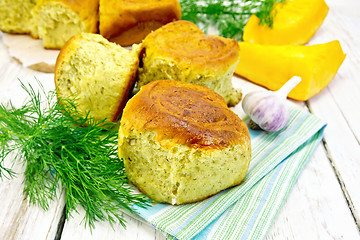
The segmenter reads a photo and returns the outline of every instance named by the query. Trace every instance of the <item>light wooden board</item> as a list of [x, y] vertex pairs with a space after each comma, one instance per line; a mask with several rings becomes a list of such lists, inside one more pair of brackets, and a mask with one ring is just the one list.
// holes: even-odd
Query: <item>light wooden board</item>
[[[347, 56], [337, 75], [327, 88], [307, 102], [312, 113], [328, 122], [323, 141], [304, 170], [281, 211], [275, 221], [266, 239], [360, 239], [359, 232], [360, 196], [359, 186], [360, 182], [360, 150], [359, 146], [360, 132], [360, 46], [358, 42], [360, 38], [360, 1], [354, 0], [341, 1], [326, 0], [331, 9], [323, 25], [312, 39], [309, 44], [322, 43], [339, 39]], [[24, 167], [17, 165], [16, 168], [20, 176], [12, 180], [1, 180], [0, 185], [0, 200], [2, 207], [0, 214], [0, 239], [54, 239], [57, 231], [59, 222], [63, 212], [64, 203], [62, 194], [46, 212], [38, 207], [29, 204], [24, 198], [21, 172]], [[126, 215], [127, 223], [127, 230], [116, 224], [113, 230], [108, 223], [98, 223], [92, 233], [81, 224], [82, 217], [80, 209], [80, 215], [74, 214], [73, 218], [66, 221], [60, 239], [166, 239], [163, 235], [152, 227]], [[42, 82], [47, 90], [53, 90], [53, 75], [41, 73], [27, 69], [10, 57], [2, 41], [0, 45], [0, 102], [4, 102], [10, 99], [17, 105], [21, 105], [26, 97], [20, 92], [18, 78], [25, 82], [35, 83], [35, 76]], [[246, 87], [252, 84], [244, 83]], [[307, 107], [300, 103], [300, 107]]]
[[[329, 160], [333, 167], [345, 195], [358, 225], [360, 228], [360, 193], [359, 189], [360, 179], [360, 150], [359, 146], [360, 140], [360, 83], [359, 79], [360, 75], [360, 49], [358, 43], [360, 36], [360, 1], [347, 1], [345, 7], [331, 8], [329, 15], [323, 25], [323, 30], [312, 39], [310, 43], [315, 43], [329, 39], [337, 39], [340, 41], [344, 51], [347, 55], [334, 80], [318, 95], [309, 100], [309, 106], [314, 114], [328, 122], [324, 137], [325, 146]], [[340, 4], [335, 1], [329, 1], [329, 4]]]

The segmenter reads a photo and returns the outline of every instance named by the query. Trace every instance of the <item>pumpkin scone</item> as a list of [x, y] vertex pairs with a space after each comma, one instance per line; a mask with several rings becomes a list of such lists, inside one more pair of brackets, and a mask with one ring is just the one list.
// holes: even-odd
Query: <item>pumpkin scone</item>
[[172, 80], [153, 81], [142, 87], [140, 91], [128, 101], [121, 118], [119, 133], [119, 145], [118, 149], [119, 157], [123, 159], [127, 176], [133, 184], [155, 201], [169, 203], [175, 205], [199, 201], [215, 194], [227, 188], [238, 185], [243, 181], [247, 172], [251, 156], [251, 145], [249, 132], [245, 123], [232, 111], [228, 108], [226, 103], [221, 96], [205, 86]]
[[207, 35], [191, 22], [180, 20], [166, 25], [149, 34], [144, 40], [142, 46], [142, 60], [139, 69], [139, 73], [137, 85], [137, 90], [142, 86], [152, 81], [157, 80], [166, 79], [182, 81], [206, 86], [221, 95], [229, 106], [234, 106], [240, 101], [242, 96], [241, 91], [233, 88], [232, 83], [232, 77], [237, 64], [239, 60], [239, 53], [240, 49], [236, 40], [217, 36]]
[[140, 43], [149, 33], [170, 22], [178, 20], [181, 18], [181, 8], [178, 0], [132, 0], [130, 1], [126, 0], [100, 0], [99, 15], [99, 33], [112, 42], [116, 42], [122, 46], [128, 46], [136, 43]]

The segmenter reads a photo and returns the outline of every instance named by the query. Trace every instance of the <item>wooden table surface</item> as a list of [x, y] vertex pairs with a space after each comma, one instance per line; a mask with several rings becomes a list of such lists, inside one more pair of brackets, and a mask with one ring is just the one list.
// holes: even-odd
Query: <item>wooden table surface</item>
[[[341, 239], [360, 240], [360, 88], [360, 0], [339, 1], [333, 0], [327, 0], [330, 10], [325, 22], [308, 44], [324, 43], [334, 40], [339, 40], [344, 51], [347, 55], [335, 78], [322, 92], [304, 103], [298, 103], [309, 110], [313, 114], [325, 120], [328, 124], [325, 131], [323, 140], [300, 176], [286, 203], [275, 220], [268, 234], [267, 239]], [[160, 240], [165, 238], [162, 234], [151, 226], [143, 223], [131, 217], [124, 215], [127, 220], [127, 230], [116, 224], [113, 230], [108, 223], [98, 223], [92, 233], [81, 223], [82, 217], [82, 212], [74, 213], [71, 219], [64, 221], [64, 208], [63, 193], [59, 192], [59, 199], [53, 202], [48, 211], [43, 210], [36, 206], [30, 205], [23, 195], [22, 175], [20, 173], [17, 178], [0, 180], [0, 239], [66, 239], [155, 239]], [[15, 104], [21, 104], [24, 95], [19, 94], [19, 79], [25, 82], [35, 83], [35, 76], [43, 83], [46, 89], [50, 90], [54, 89], [53, 74], [37, 72], [24, 67], [11, 57], [0, 36], [0, 101], [4, 103], [11, 99]], [[15, 164], [15, 168], [19, 173], [23, 167]]]

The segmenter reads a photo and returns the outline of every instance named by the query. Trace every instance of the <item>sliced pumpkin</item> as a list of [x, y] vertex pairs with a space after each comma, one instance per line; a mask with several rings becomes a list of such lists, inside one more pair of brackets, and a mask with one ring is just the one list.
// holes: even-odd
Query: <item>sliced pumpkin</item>
[[289, 93], [288, 97], [296, 100], [300, 100], [304, 101], [309, 99], [318, 93], [328, 85], [335, 76], [345, 57], [339, 41], [335, 40], [327, 43], [308, 46], [304, 45], [283, 45], [279, 46], [273, 45], [267, 45], [245, 42], [240, 42], [240, 60], [235, 71], [235, 73], [257, 84], [274, 91], [278, 90], [288, 80], [294, 76], [300, 76], [303, 80]]
[[275, 45], [296, 44], [306, 44], [322, 24], [329, 10], [329, 8], [324, 0], [286, 0], [286, 1], [274, 4], [273, 10], [274, 17], [272, 27], [264, 25], [259, 25], [259, 18], [253, 14], [250, 18], [244, 28], [243, 41], [250, 42]]

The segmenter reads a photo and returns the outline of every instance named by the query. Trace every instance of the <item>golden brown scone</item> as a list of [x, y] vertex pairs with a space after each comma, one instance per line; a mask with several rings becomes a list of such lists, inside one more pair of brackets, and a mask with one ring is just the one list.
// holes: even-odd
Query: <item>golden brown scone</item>
[[55, 70], [55, 81], [57, 96], [64, 98], [75, 98], [78, 109], [85, 116], [90, 110], [90, 116], [97, 121], [101, 121], [106, 118], [109, 121], [117, 121], [128, 99], [128, 95], [135, 81], [136, 73], [139, 61], [139, 45], [134, 45], [132, 50], [128, 50], [114, 43], [110, 42], [98, 34], [86, 33], [82, 33], [71, 38], [62, 49], [57, 59]]
[[99, 15], [100, 22], [99, 29], [101, 35], [113, 42], [115, 42], [123, 46], [128, 46], [136, 43], [140, 43], [151, 31], [155, 30], [165, 24], [181, 18], [181, 9], [178, 0], [130, 0], [132, 1], [124, 0], [100, 0]]
[[98, 14], [99, 0], [38, 0], [37, 6], [33, 9], [33, 13], [37, 22], [39, 36], [43, 41], [43, 47], [50, 49], [59, 49], [64, 46], [67, 41], [73, 36], [82, 32], [97, 33], [98, 31]]
[[233, 88], [232, 83], [232, 77], [237, 64], [239, 60], [239, 46], [236, 40], [204, 34], [195, 24], [182, 20], [167, 24], [148, 35], [143, 42], [143, 50], [142, 65], [139, 70], [138, 88], [154, 80], [169, 79], [193, 83], [206, 86], [218, 93], [223, 97], [229, 106], [235, 106], [241, 99], [241, 92]]
[[120, 124], [119, 135], [119, 157], [123, 158], [127, 175], [132, 183], [142, 191], [156, 201], [177, 204], [189, 203], [201, 200], [215, 194], [224, 189], [240, 184], [246, 175], [251, 155], [251, 147], [250, 138], [247, 126], [235, 113], [230, 110], [222, 97], [208, 88], [204, 86], [183, 82], [170, 80], [158, 80], [143, 86], [137, 94], [129, 100], [124, 109]]
[[38, 0], [0, 0], [0, 30], [4, 32], [18, 34], [31, 34], [35, 39], [37, 36], [37, 28], [36, 23], [31, 12], [35, 6]]

